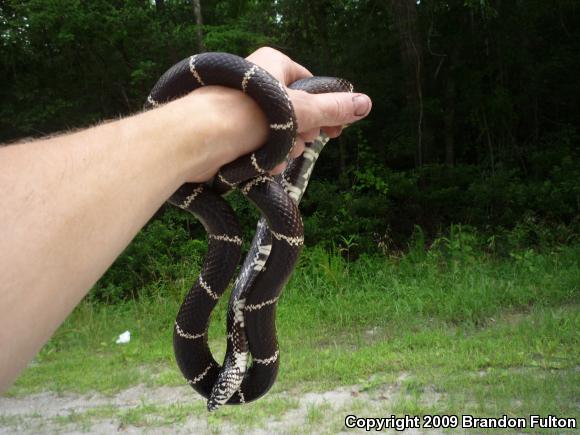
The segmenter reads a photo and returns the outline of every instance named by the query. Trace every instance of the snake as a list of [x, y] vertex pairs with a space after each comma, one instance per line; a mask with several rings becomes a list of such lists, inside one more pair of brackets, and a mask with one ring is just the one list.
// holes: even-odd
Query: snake
[[[316, 160], [329, 138], [323, 134], [305, 146], [303, 154], [294, 160], [288, 157], [295, 144], [297, 124], [293, 106], [283, 85], [265, 70], [243, 58], [229, 53], [207, 52], [187, 57], [171, 67], [160, 77], [147, 98], [145, 108], [150, 109], [169, 102], [204, 86], [219, 85], [237, 89], [254, 99], [266, 116], [269, 126], [267, 142], [260, 148], [221, 167], [209, 183], [184, 183], [167, 201], [194, 215], [202, 224], [208, 235], [208, 249], [197, 280], [186, 295], [179, 309], [173, 328], [173, 344], [177, 365], [190, 386], [208, 400], [207, 407], [210, 412], [225, 404], [251, 403], [268, 392], [277, 377], [280, 355], [276, 332], [276, 304], [297, 263], [304, 241], [304, 229], [298, 206], [309, 180]], [[211, 313], [228, 286], [240, 261], [242, 246], [242, 232], [234, 211], [223, 197], [233, 189], [237, 189], [262, 212], [253, 240], [232, 290], [227, 314], [227, 347], [223, 365], [217, 363], [208, 345], [208, 330]], [[352, 92], [353, 86], [345, 80], [331, 77], [311, 77], [293, 82], [289, 87], [311, 93]], [[289, 164], [281, 175], [271, 176], [268, 172], [285, 159]]]

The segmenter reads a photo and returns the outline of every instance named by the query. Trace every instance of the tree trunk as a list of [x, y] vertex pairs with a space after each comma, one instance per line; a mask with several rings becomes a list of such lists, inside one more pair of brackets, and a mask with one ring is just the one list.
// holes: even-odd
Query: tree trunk
[[193, 10], [196, 22], [196, 31], [198, 50], [199, 53], [207, 51], [206, 50], [203, 40], [203, 20], [201, 8], [200, 0], [192, 0]]
[[399, 36], [401, 55], [403, 66], [406, 97], [407, 105], [412, 115], [412, 131], [414, 131], [414, 138], [416, 143], [415, 158], [415, 163], [417, 167], [423, 166], [423, 105], [422, 84], [423, 80], [422, 63], [422, 48], [420, 43], [417, 12], [417, 4], [415, 0], [392, 0], [391, 3], [394, 20]]
[[165, 9], [165, 1], [163, 0], [155, 0], [155, 3], [157, 11], [161, 16], [164, 13]]
[[455, 80], [450, 76], [447, 86], [445, 96], [445, 110], [444, 119], [445, 141], [445, 164], [449, 166], [454, 166], [455, 132]]
[[445, 110], [444, 117], [444, 129], [445, 151], [445, 164], [453, 167], [455, 158], [455, 121], [456, 91], [455, 68], [457, 57], [457, 47], [454, 47], [449, 58], [449, 63], [447, 75], [447, 79], [444, 98], [444, 106]]

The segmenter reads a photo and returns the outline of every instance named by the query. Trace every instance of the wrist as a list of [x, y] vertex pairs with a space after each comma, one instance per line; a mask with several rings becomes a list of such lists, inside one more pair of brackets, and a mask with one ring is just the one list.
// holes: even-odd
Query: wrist
[[211, 86], [199, 89], [158, 109], [159, 128], [167, 139], [167, 145], [174, 147], [172, 152], [177, 170], [182, 174], [183, 182], [201, 182], [210, 179], [225, 164], [260, 147], [265, 142], [267, 135], [267, 123], [265, 115], [251, 98], [239, 91], [225, 87]]

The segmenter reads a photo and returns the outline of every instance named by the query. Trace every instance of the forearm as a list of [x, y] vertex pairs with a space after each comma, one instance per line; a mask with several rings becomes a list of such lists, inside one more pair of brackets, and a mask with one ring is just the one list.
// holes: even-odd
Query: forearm
[[[222, 165], [254, 150], [265, 142], [268, 126], [264, 115], [252, 99], [238, 91], [212, 86], [199, 89], [187, 96], [155, 110], [72, 134], [20, 145], [0, 147], [0, 394], [11, 382], [163, 202], [184, 182], [201, 182], [213, 176]], [[361, 94], [339, 93], [314, 95], [288, 90], [296, 113], [298, 136], [291, 156], [296, 158], [304, 149], [304, 144], [318, 135], [321, 128], [331, 137], [339, 136], [342, 126], [360, 120], [370, 112], [372, 103], [368, 97]], [[270, 48], [261, 48], [248, 58], [267, 70], [285, 85], [310, 76], [309, 72], [286, 56]], [[284, 168], [282, 164], [273, 169], [279, 172]]]
[[[200, 181], [211, 176], [220, 165], [233, 158], [233, 146], [223, 134], [216, 138], [212, 130], [221, 128], [216, 116], [223, 117], [223, 105], [227, 106], [233, 123], [245, 126], [262, 116], [254, 103], [229, 91], [216, 92], [212, 89], [194, 94], [156, 110], [68, 135], [31, 143], [0, 148], [0, 316], [0, 391], [4, 389], [47, 340], [58, 326], [165, 200], [185, 181]], [[246, 137], [239, 151], [257, 146], [265, 134], [265, 129], [256, 128], [253, 137]], [[225, 143], [213, 144], [218, 139]]]

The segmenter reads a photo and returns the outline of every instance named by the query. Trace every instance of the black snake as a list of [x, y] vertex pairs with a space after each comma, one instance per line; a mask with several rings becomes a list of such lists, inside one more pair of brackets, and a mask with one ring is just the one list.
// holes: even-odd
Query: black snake
[[[304, 154], [290, 162], [283, 174], [272, 178], [268, 172], [287, 157], [295, 143], [296, 121], [293, 107], [283, 86], [266, 71], [242, 58], [226, 53], [204, 53], [186, 58], [165, 72], [151, 91], [145, 106], [151, 108], [182, 96], [201, 86], [220, 85], [238, 89], [251, 96], [265, 113], [269, 123], [268, 141], [260, 149], [222, 167], [211, 184], [185, 183], [169, 198], [169, 202], [194, 214], [203, 224], [208, 234], [208, 251], [197, 282], [188, 292], [178, 313], [174, 327], [174, 349], [178, 365], [190, 385], [208, 400], [208, 409], [213, 410], [225, 403], [231, 404], [249, 402], [263, 396], [273, 384], [279, 367], [279, 355], [275, 323], [276, 303], [294, 268], [303, 244], [303, 226], [297, 206], [308, 183], [315, 161], [328, 139], [323, 135], [307, 145]], [[262, 213], [255, 236], [231, 295], [228, 311], [228, 337], [225, 361], [222, 367], [215, 361], [208, 346], [207, 333], [211, 312], [227, 287], [240, 259], [242, 242], [240, 227], [233, 211], [221, 195], [237, 187]], [[352, 92], [352, 85], [339, 78], [313, 77], [295, 82], [289, 87], [313, 93], [336, 92]], [[250, 354], [252, 364], [247, 370]]]

